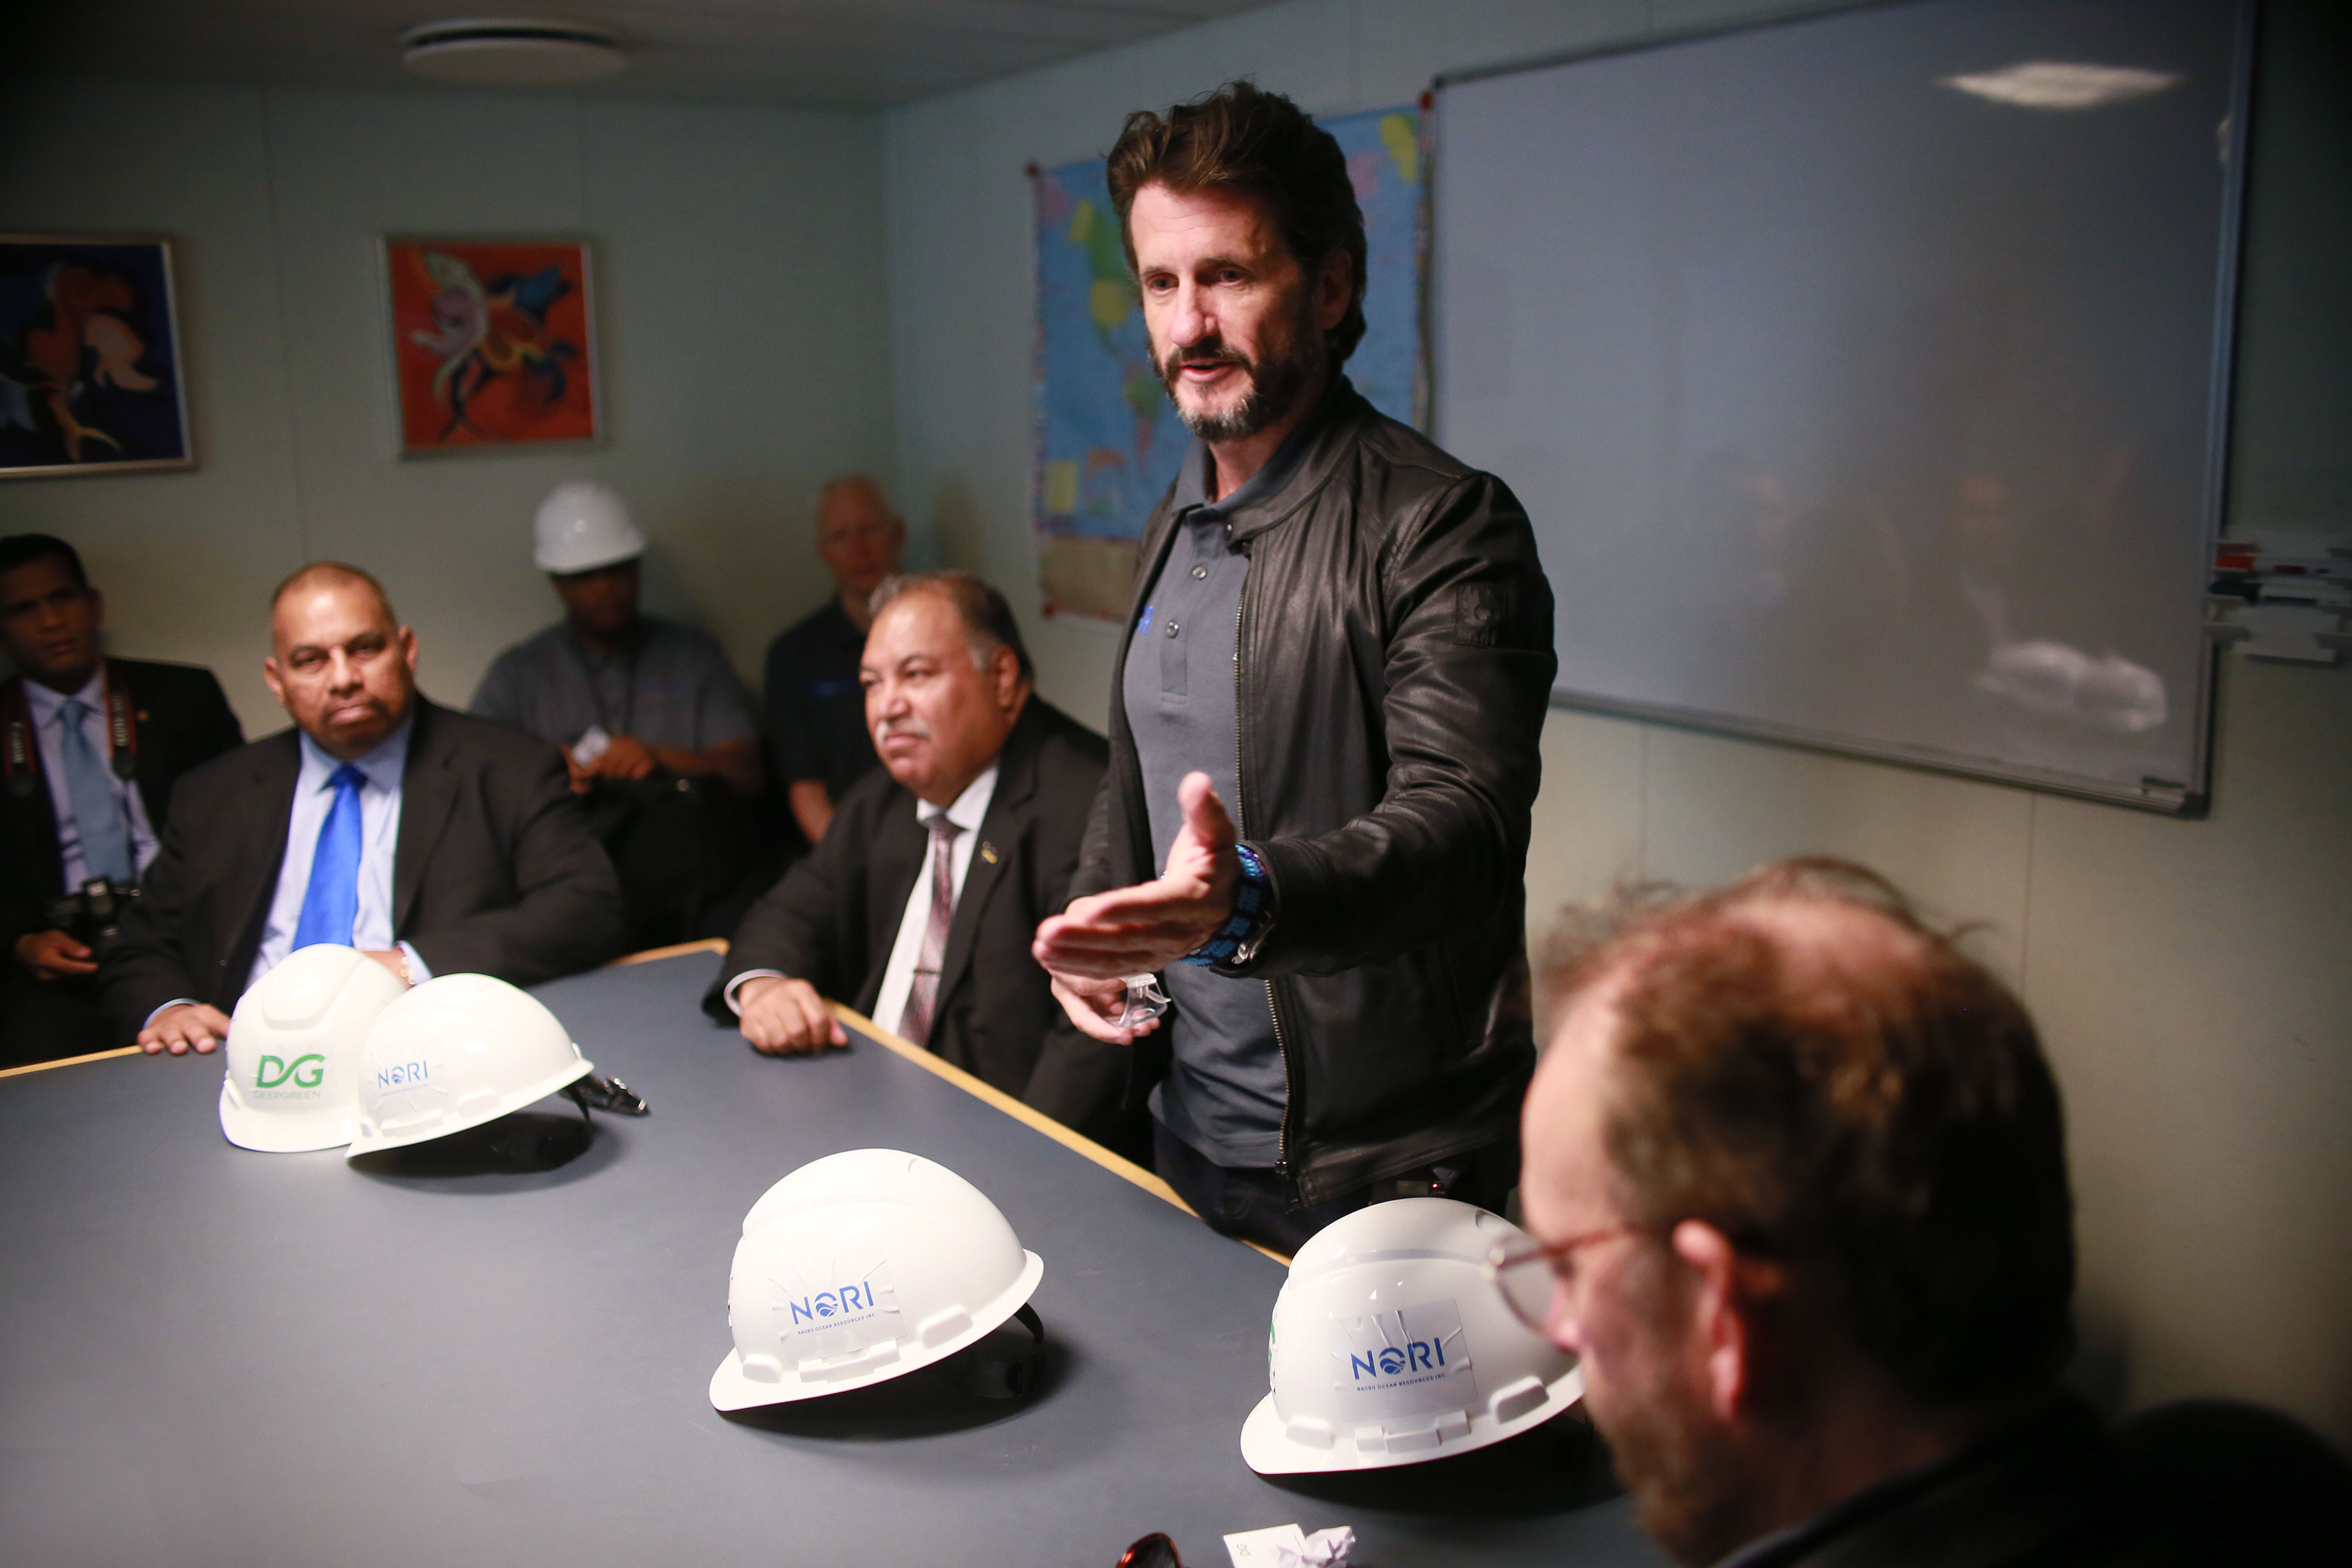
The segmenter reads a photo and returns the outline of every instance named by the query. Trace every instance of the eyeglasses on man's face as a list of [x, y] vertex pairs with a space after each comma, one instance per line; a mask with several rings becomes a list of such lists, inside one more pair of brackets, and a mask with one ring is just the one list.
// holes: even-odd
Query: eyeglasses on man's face
[[1556, 1302], [1565, 1295], [1574, 1278], [1576, 1254], [1595, 1245], [1642, 1231], [1666, 1228], [1654, 1224], [1621, 1222], [1595, 1228], [1549, 1245], [1529, 1240], [1517, 1244], [1499, 1243], [1489, 1251], [1486, 1267], [1486, 1277], [1494, 1282], [1515, 1315], [1530, 1329], [1548, 1337]]

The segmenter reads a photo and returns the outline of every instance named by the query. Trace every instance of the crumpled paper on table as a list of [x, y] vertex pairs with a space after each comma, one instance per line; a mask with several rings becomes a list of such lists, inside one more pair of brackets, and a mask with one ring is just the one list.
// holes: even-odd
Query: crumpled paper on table
[[1225, 1535], [1223, 1539], [1235, 1568], [1348, 1568], [1348, 1559], [1357, 1542], [1351, 1528], [1344, 1526], [1329, 1527], [1307, 1536], [1296, 1522], [1287, 1525]]

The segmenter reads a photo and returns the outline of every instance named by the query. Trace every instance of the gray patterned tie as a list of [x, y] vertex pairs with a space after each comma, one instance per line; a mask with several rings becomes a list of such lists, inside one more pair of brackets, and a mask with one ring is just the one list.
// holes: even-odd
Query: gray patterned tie
[[901, 1036], [916, 1045], [927, 1045], [936, 1001], [940, 970], [954, 908], [953, 841], [962, 829], [942, 812], [928, 821], [930, 837], [930, 906], [899, 1028]]

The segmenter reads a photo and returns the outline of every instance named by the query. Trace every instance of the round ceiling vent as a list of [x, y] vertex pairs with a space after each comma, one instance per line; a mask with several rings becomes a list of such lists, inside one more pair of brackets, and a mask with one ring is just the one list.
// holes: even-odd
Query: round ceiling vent
[[610, 75], [624, 69], [627, 59], [613, 33], [587, 25], [541, 19], [489, 18], [433, 22], [412, 28], [403, 36], [403, 64], [409, 69], [439, 80], [478, 86], [522, 86], [568, 83]]

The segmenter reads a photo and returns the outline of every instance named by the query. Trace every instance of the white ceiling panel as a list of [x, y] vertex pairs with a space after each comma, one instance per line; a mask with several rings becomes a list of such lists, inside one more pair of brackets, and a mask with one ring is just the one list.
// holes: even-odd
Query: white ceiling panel
[[[1269, 0], [662, 0], [548, 9], [506, 0], [457, 0], [437, 6], [420, 0], [76, 0], [71, 5], [42, 7], [45, 35], [29, 53], [39, 69], [82, 74], [318, 85], [433, 88], [399, 66], [401, 35], [419, 24], [466, 16], [522, 16], [591, 24], [618, 34], [631, 62], [619, 76], [561, 91], [850, 108], [884, 107], [1258, 7]], [[26, 11], [10, 5], [20, 26], [32, 20]]]

